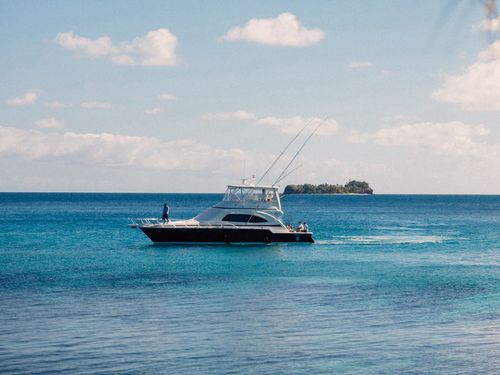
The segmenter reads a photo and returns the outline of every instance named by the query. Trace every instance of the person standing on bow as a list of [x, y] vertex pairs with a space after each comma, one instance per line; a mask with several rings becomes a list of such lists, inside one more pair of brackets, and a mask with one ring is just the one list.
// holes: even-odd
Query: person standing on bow
[[164, 224], [169, 221], [169, 206], [165, 202], [163, 209], [162, 216], [163, 224]]

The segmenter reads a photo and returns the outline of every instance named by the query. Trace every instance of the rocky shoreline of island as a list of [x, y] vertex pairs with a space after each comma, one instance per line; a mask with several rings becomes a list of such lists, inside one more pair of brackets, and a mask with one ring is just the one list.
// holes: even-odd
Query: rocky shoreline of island
[[370, 195], [373, 194], [373, 190], [367, 182], [363, 181], [352, 180], [343, 185], [337, 184], [329, 184], [325, 183], [317, 185], [311, 184], [307, 184], [287, 185], [284, 190], [284, 194], [366, 194]]

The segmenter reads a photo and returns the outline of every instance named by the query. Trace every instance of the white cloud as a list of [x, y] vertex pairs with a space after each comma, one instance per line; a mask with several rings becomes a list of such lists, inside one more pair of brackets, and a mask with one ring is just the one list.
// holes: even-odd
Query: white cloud
[[112, 107], [111, 103], [92, 101], [88, 101], [90, 102], [82, 102], [80, 106], [83, 108], [88, 109], [111, 109]]
[[[191, 140], [166, 140], [150, 137], [120, 135], [105, 133], [84, 133], [29, 130], [0, 126], [0, 159], [18, 159], [22, 161], [53, 163], [63, 163], [75, 168], [79, 165], [97, 167], [127, 168], [130, 175], [135, 176], [129, 168], [156, 170], [175, 173], [176, 180], [184, 181], [186, 173], [206, 179], [201, 191], [207, 191], [207, 186], [220, 186], [221, 182], [220, 175], [225, 176], [221, 183], [237, 181], [242, 175], [241, 166], [245, 163], [249, 173], [261, 174], [277, 156], [260, 151], [246, 151], [235, 148], [217, 148]], [[382, 179], [387, 168], [372, 163], [347, 162], [330, 159], [310, 160], [300, 156], [294, 165], [304, 165], [297, 173], [292, 173], [282, 184], [289, 182], [306, 182], [319, 183], [323, 182], [342, 183], [351, 178], [374, 180], [373, 175]], [[265, 182], [272, 182], [290, 159], [291, 155], [286, 155], [267, 178]], [[179, 190], [185, 191], [194, 187], [180, 184]], [[82, 187], [87, 190], [93, 183], [84, 182]], [[59, 170], [60, 164], [55, 164], [54, 169]], [[150, 185], [151, 190], [159, 188]], [[30, 169], [26, 174], [33, 175]], [[336, 176], [332, 182], [331, 176]]]
[[489, 19], [485, 19], [480, 23], [479, 28], [481, 31], [500, 31], [500, 16], [495, 18]]
[[290, 134], [295, 134], [298, 132], [309, 122], [309, 129], [314, 129], [319, 123], [323, 122], [316, 134], [321, 135], [332, 135], [336, 134], [339, 126], [337, 122], [333, 119], [324, 121], [323, 119], [315, 117], [303, 117], [299, 116], [289, 117], [276, 117], [271, 116], [262, 118], [257, 121], [257, 124], [261, 125], [265, 125], [283, 133]]
[[25, 93], [22, 96], [18, 97], [11, 98], [6, 101], [7, 105], [12, 106], [17, 106], [26, 105], [34, 103], [37, 99], [38, 98], [38, 94], [36, 90], [30, 90]]
[[251, 42], [268, 45], [275, 45], [301, 47], [316, 44], [324, 38], [324, 32], [319, 29], [308, 29], [303, 26], [294, 14], [288, 12], [280, 14], [277, 18], [253, 19], [249, 20], [244, 26], [231, 28], [224, 37], [228, 41], [240, 41]]
[[0, 126], [0, 157], [16, 157], [29, 160], [40, 161], [57, 161], [107, 167], [137, 167], [147, 169], [205, 171], [210, 167], [215, 170], [223, 168], [230, 169], [234, 166], [240, 167], [243, 160], [252, 160], [252, 153], [246, 153], [239, 149], [218, 149], [205, 144], [189, 140], [181, 140], [167, 141], [156, 138], [149, 137], [118, 135], [106, 133], [80, 133], [68, 132], [64, 133], [46, 132], [35, 130], [26, 130]]
[[244, 110], [236, 110], [238, 111], [230, 112], [223, 112], [209, 113], [202, 115], [202, 119], [205, 120], [251, 120], [256, 118], [255, 114], [252, 113]]
[[52, 118], [42, 119], [35, 122], [36, 127], [46, 129], [53, 129], [62, 128], [65, 126], [64, 121], [51, 117]]
[[174, 66], [178, 64], [178, 58], [176, 57], [175, 50], [177, 46], [177, 37], [166, 28], [160, 28], [160, 29], [149, 31], [146, 36], [138, 37], [131, 41], [114, 44], [109, 36], [105, 36], [95, 39], [91, 39], [76, 35], [72, 32], [66, 32], [58, 33], [56, 37], [57, 43], [66, 49], [74, 51], [91, 58], [109, 58], [113, 63], [121, 65], [165, 66]]
[[499, 145], [491, 145], [483, 142], [479, 142], [478, 139], [490, 133], [489, 129], [481, 125], [470, 125], [455, 121], [454, 122], [436, 123], [424, 122], [380, 129], [373, 133], [355, 133], [348, 138], [348, 142], [355, 143], [364, 143], [371, 142], [379, 145], [400, 147], [429, 152], [439, 155], [454, 156], [479, 157], [496, 157], [500, 150]]
[[57, 101], [52, 101], [44, 104], [47, 108], [55, 109], [68, 108], [72, 107], [72, 105], [71, 104], [67, 104]]
[[370, 62], [366, 61], [354, 61], [349, 64], [349, 67], [353, 69], [368, 68], [373, 66], [374, 65]]
[[150, 108], [145, 110], [145, 114], [150, 115], [155, 115], [163, 112], [164, 111], [160, 108], [156, 107], [152, 108]]
[[432, 94], [433, 98], [439, 101], [459, 105], [462, 109], [470, 111], [500, 111], [500, 40], [497, 40], [479, 54], [477, 61], [471, 65], [461, 74], [448, 76], [445, 80], [444, 88], [436, 91]]
[[157, 99], [160, 101], [172, 101], [177, 100], [177, 98], [176, 96], [172, 94], [165, 93], [163, 94], [158, 95]]
[[[390, 147], [399, 148], [393, 151], [393, 160], [391, 164], [395, 173], [390, 176], [374, 176], [372, 181], [386, 192], [401, 193], [479, 193], [498, 194], [500, 183], [500, 170], [497, 165], [500, 158], [500, 143], [492, 141], [487, 136], [490, 132], [488, 128], [481, 125], [470, 125], [455, 121], [440, 123], [424, 122], [384, 128], [372, 133], [360, 133], [352, 135], [348, 141], [356, 143], [372, 143], [387, 147], [387, 150], [373, 150], [374, 161], [381, 152], [389, 152]], [[371, 146], [359, 146], [369, 150]]]
[[100, 37], [94, 40], [76, 35], [72, 32], [57, 33], [56, 40], [62, 47], [70, 50], [79, 51], [90, 57], [101, 57], [116, 54], [117, 52], [116, 47], [113, 45], [112, 40], [108, 36]]
[[312, 129], [321, 122], [324, 122], [317, 132], [318, 135], [332, 135], [336, 134], [339, 126], [335, 120], [331, 119], [324, 121], [320, 118], [316, 117], [304, 117], [300, 116], [286, 117], [280, 117], [270, 116], [259, 118], [253, 113], [243, 110], [238, 110], [233, 112], [220, 112], [208, 113], [201, 116], [202, 120], [213, 120], [226, 121], [235, 120], [248, 121], [253, 120], [252, 123], [263, 126], [267, 126], [282, 133], [289, 134], [295, 134], [303, 128], [308, 122], [310, 125], [310, 129]]

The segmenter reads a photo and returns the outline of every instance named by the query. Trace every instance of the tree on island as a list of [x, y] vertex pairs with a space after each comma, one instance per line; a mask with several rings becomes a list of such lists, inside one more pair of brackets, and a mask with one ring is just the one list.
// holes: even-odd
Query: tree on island
[[285, 187], [284, 194], [373, 194], [373, 190], [366, 181], [360, 181], [352, 180], [344, 185], [335, 184], [335, 185], [325, 183], [317, 185], [310, 184], [294, 185], [288, 185]]

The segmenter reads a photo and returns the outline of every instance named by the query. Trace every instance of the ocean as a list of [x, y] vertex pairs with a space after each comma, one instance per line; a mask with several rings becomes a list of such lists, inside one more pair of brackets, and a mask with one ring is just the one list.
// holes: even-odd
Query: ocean
[[500, 196], [375, 195], [371, 196], [284, 196], [283, 203], [287, 222], [307, 221], [317, 243], [313, 244], [227, 245], [197, 246], [153, 245], [141, 231], [127, 227], [127, 217], [159, 217], [164, 202], [169, 202], [172, 218], [189, 218], [220, 200], [222, 194], [134, 194], [0, 193], [0, 374], [429, 374], [491, 374], [500, 372]]

